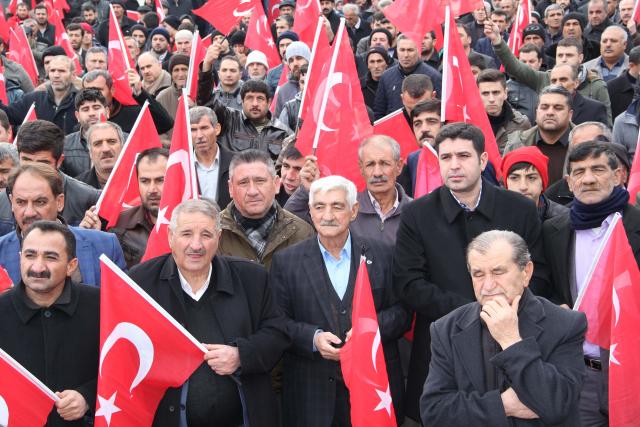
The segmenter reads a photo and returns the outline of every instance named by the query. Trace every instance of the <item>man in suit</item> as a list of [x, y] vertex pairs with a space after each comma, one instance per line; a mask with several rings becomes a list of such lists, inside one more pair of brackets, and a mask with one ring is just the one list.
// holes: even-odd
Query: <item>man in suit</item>
[[[589, 141], [575, 146], [570, 152], [568, 163], [568, 175], [567, 180], [574, 197], [570, 212], [546, 221], [543, 227], [544, 245], [545, 253], [549, 262], [555, 293], [554, 300], [571, 308], [585, 283], [590, 266], [616, 212], [622, 213], [622, 222], [637, 263], [640, 263], [640, 210], [628, 204], [629, 194], [623, 186], [619, 185], [621, 172], [619, 160], [608, 143]], [[608, 355], [595, 345], [586, 340], [583, 348], [587, 374], [580, 401], [580, 416], [583, 426], [608, 426], [607, 371]]]
[[[473, 289], [470, 277], [465, 271], [465, 248], [474, 237], [487, 230], [498, 229], [514, 231], [524, 238], [530, 249], [536, 267], [532, 283], [534, 293], [549, 295], [546, 267], [542, 253], [541, 226], [534, 203], [522, 195], [497, 188], [480, 177], [489, 157], [484, 148], [484, 136], [480, 129], [470, 124], [454, 123], [442, 127], [435, 140], [435, 148], [438, 153], [443, 186], [426, 196], [416, 200], [403, 210], [397, 236], [394, 257], [394, 283], [398, 295], [409, 307], [416, 311], [416, 321], [406, 397], [407, 415], [416, 420], [419, 416], [418, 402], [426, 376], [430, 357], [428, 325], [458, 307], [473, 301]], [[426, 227], [425, 218], [430, 218]]]
[[227, 206], [231, 200], [228, 187], [229, 173], [229, 166], [233, 154], [219, 146], [217, 139], [221, 131], [221, 126], [214, 111], [207, 107], [198, 106], [190, 109], [189, 113], [190, 117], [191, 131], [195, 155], [196, 155], [195, 166], [201, 196], [217, 202], [219, 206], [223, 208]]
[[[10, 178], [7, 189], [11, 203], [11, 208], [16, 221], [16, 231], [0, 237], [0, 264], [6, 269], [14, 283], [18, 283], [20, 279], [19, 261], [22, 233], [33, 223], [38, 220], [58, 221], [64, 224], [64, 219], [60, 215], [64, 208], [65, 198], [63, 191], [63, 183], [59, 173], [45, 164], [35, 163], [20, 166]], [[87, 230], [76, 227], [69, 227], [76, 239], [78, 267], [71, 276], [74, 281], [95, 286], [100, 286], [100, 269], [99, 256], [104, 253], [121, 268], [126, 268], [122, 251], [116, 237], [111, 234], [93, 230]]]
[[352, 300], [360, 255], [365, 255], [378, 318], [396, 416], [399, 424], [404, 420], [402, 398], [404, 385], [398, 350], [397, 341], [409, 325], [409, 312], [397, 302], [392, 289], [392, 248], [379, 241], [369, 240], [350, 232], [349, 226], [358, 214], [357, 190], [353, 183], [340, 176], [329, 176], [313, 182], [309, 191], [310, 214], [319, 234], [281, 251], [274, 256], [270, 274], [270, 283], [276, 294], [276, 298], [287, 319], [287, 329], [293, 341], [289, 350], [285, 353], [283, 369], [283, 422], [285, 426], [350, 426], [349, 394], [342, 377], [340, 367], [340, 348], [350, 335]]
[[558, 64], [550, 71], [550, 81], [552, 85], [558, 85], [563, 87], [569, 91], [572, 96], [572, 106], [573, 114], [571, 120], [573, 124], [577, 125], [589, 121], [595, 121], [605, 123], [610, 126], [612, 124], [608, 119], [605, 105], [601, 102], [583, 96], [577, 89], [580, 83], [577, 67], [569, 64]]
[[431, 325], [432, 355], [429, 373], [420, 403], [422, 422], [427, 425], [465, 426], [548, 425], [581, 426], [580, 421], [576, 415], [585, 368], [581, 352], [587, 325], [585, 313], [563, 309], [527, 290], [534, 269], [526, 242], [514, 232], [495, 230], [480, 234], [469, 245], [467, 252], [468, 270], [471, 276], [476, 301], [461, 307]]
[[269, 373], [290, 343], [285, 327], [284, 319], [272, 298], [266, 272], [262, 266], [245, 260], [217, 255], [220, 233], [219, 210], [215, 203], [204, 199], [182, 202], [173, 212], [168, 234], [171, 253], [149, 260], [132, 269], [130, 276], [137, 283], [207, 348], [204, 360], [182, 388], [172, 388], [167, 391], [156, 412], [154, 427], [177, 427], [183, 425], [211, 425], [230, 426], [247, 425], [277, 427], [277, 403], [271, 385]]

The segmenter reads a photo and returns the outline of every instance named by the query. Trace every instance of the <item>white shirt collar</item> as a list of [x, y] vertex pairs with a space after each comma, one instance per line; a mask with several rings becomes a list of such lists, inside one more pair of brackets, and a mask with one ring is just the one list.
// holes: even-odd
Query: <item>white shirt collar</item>
[[178, 269], [180, 283], [183, 290], [189, 296], [196, 301], [199, 301], [209, 287], [211, 277], [212, 273], [212, 268], [209, 264], [209, 270], [207, 278], [202, 287], [198, 291], [194, 293], [190, 285], [180, 271], [180, 269]]
[[201, 167], [202, 169], [207, 170], [215, 170], [217, 167], [219, 163], [220, 159], [220, 148], [218, 147], [216, 151], [216, 155], [212, 164], [210, 167], [207, 167], [200, 162], [196, 156], [195, 161], [196, 165]]

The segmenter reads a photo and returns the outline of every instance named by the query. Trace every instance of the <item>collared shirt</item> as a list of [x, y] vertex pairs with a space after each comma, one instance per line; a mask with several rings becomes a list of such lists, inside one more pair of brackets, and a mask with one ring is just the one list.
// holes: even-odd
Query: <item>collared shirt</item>
[[181, 286], [184, 292], [196, 301], [199, 301], [209, 287], [212, 273], [212, 268], [209, 264], [209, 270], [207, 278], [203, 285], [199, 290], [194, 293], [190, 285], [186, 279], [182, 274], [178, 268], [179, 279]]
[[341, 300], [346, 292], [348, 285], [351, 263], [351, 238], [350, 232], [345, 244], [341, 250], [339, 259], [334, 258], [328, 250], [323, 246], [318, 236], [318, 242], [329, 277], [333, 287]]
[[218, 147], [213, 163], [208, 167], [203, 165], [201, 162], [196, 159], [195, 164], [200, 189], [202, 196], [206, 197], [212, 200], [217, 201], [218, 186], [220, 166], [220, 150]]
[[614, 65], [611, 69], [608, 66], [604, 61], [601, 56], [597, 62], [596, 69], [601, 75], [604, 81], [607, 82], [612, 79], [618, 77], [624, 69], [625, 55], [623, 54], [620, 58]]
[[[590, 267], [596, 255], [596, 253], [616, 213], [612, 213], [603, 221], [601, 227], [575, 231], [575, 277], [578, 295], [586, 284], [585, 281], [589, 272]], [[599, 346], [590, 342], [585, 339], [583, 346], [583, 351], [585, 355], [595, 358], [600, 358], [600, 353]]]
[[472, 212], [476, 210], [479, 205], [482, 195], [482, 179], [480, 179], [480, 189], [477, 201], [476, 202], [475, 206], [471, 207], [468, 206], [459, 200], [451, 190], [449, 190], [451, 194], [453, 197], [463, 210], [470, 212]]
[[395, 189], [396, 195], [394, 203], [391, 209], [387, 213], [383, 213], [379, 203], [369, 191], [367, 191], [372, 204], [376, 212], [379, 216], [382, 222], [383, 222], [388, 218], [394, 214], [397, 209], [399, 205], [399, 195], [397, 189]]

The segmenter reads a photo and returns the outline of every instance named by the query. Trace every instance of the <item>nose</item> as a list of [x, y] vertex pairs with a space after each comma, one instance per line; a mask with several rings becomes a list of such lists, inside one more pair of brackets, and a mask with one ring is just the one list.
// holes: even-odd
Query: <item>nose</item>
[[383, 175], [383, 170], [381, 165], [375, 163], [373, 171], [374, 176], [378, 177]]
[[28, 203], [24, 210], [24, 216], [28, 217], [37, 215], [37, 213], [32, 203]]
[[590, 184], [596, 182], [595, 176], [590, 169], [586, 168], [584, 173], [582, 179], [583, 184]]
[[36, 257], [36, 258], [31, 265], [30, 268], [33, 272], [38, 273], [42, 272], [46, 270], [46, 266], [45, 265], [42, 261], [42, 257]]
[[196, 236], [193, 236], [189, 244], [189, 248], [193, 251], [199, 251], [203, 246], [201, 238], [199, 235], [194, 235]]

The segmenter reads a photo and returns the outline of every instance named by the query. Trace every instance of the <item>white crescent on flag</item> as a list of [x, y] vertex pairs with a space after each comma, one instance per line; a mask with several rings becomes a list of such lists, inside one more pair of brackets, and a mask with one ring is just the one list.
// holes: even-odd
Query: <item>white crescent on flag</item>
[[0, 427], [4, 427], [9, 425], [9, 409], [6, 402], [2, 396], [0, 394]]
[[[247, 16], [248, 15], [252, 12], [255, 7], [256, 6], [252, 6], [251, 8], [241, 11], [238, 10], [238, 7], [235, 8], [233, 12], [233, 16], [238, 18]], [[239, 4], [239, 6], [243, 4], [250, 3], [253, 1], [251, 0], [241, 0]]]
[[166, 170], [169, 170], [170, 167], [176, 164], [180, 164], [183, 170], [183, 173], [185, 177], [185, 188], [182, 200], [187, 200], [191, 199], [191, 189], [189, 175], [190, 167], [189, 160], [189, 156], [186, 150], [180, 149], [170, 155], [168, 159]]
[[[333, 72], [318, 88], [316, 93], [323, 93], [327, 84], [329, 86], [326, 91], [331, 91], [334, 86], [343, 82], [343, 73], [339, 72]], [[327, 132], [335, 132], [336, 129], [328, 127], [324, 122], [324, 118], [320, 116], [320, 127], [322, 131]], [[316, 97], [314, 104], [314, 114], [318, 112], [317, 116], [319, 116], [320, 105], [317, 105], [322, 101], [322, 97]]]

